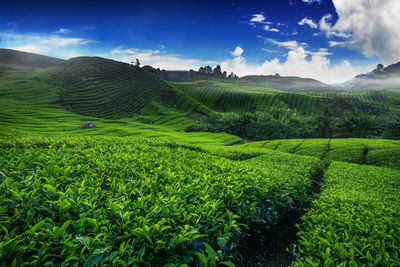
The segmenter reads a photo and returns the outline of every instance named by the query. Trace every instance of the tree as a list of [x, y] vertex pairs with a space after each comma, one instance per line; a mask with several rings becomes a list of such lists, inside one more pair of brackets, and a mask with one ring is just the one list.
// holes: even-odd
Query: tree
[[378, 64], [376, 70], [376, 72], [383, 72], [384, 70], [384, 65], [382, 64]]
[[232, 72], [231, 72], [228, 77], [228, 79], [233, 79], [237, 76]]
[[130, 62], [130, 64], [132, 64], [134, 66], [140, 67], [140, 63], [138, 59], [137, 58], [135, 62]]
[[213, 76], [217, 78], [220, 78], [222, 75], [221, 69], [220, 65], [218, 65], [214, 68], [213, 72]]
[[207, 73], [206, 72], [206, 68], [204, 67], [200, 67], [198, 71], [199, 74], [206, 75]]
[[209, 75], [213, 73], [213, 71], [211, 67], [209, 66], [207, 66], [205, 67], [206, 71], [206, 75]]

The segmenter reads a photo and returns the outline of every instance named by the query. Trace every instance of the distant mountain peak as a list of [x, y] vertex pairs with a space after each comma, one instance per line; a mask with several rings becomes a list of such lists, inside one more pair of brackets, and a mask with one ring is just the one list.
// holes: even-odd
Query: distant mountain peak
[[358, 90], [356, 91], [365, 90], [376, 90], [391, 89], [400, 90], [400, 62], [393, 64], [386, 67], [382, 64], [378, 64], [375, 69], [368, 73], [358, 75], [354, 78], [340, 85], [339, 86], [346, 90]]

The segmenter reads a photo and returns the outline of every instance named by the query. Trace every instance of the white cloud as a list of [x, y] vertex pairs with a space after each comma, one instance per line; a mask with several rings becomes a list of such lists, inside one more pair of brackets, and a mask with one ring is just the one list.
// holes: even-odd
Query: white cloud
[[307, 17], [303, 18], [300, 22], [299, 20], [298, 25], [305, 26], [303, 25], [307, 25], [314, 29], [318, 28], [318, 25], [311, 19]]
[[349, 44], [349, 42], [332, 41], [331, 41], [328, 42], [330, 47], [341, 46], [345, 46]]
[[59, 30], [55, 31], [55, 33], [60, 34], [64, 34], [73, 33], [73, 31], [69, 29], [65, 28], [60, 28]]
[[35, 53], [41, 53], [45, 51], [46, 49], [45, 47], [36, 45], [20, 45], [22, 46], [9, 47], [7, 48], [12, 49], [26, 52]]
[[270, 26], [266, 25], [264, 28], [264, 30], [272, 32], [279, 32], [279, 29], [275, 28], [271, 28]]
[[[232, 71], [240, 76], [251, 75], [271, 75], [277, 73], [286, 76], [296, 76], [312, 78], [328, 83], [338, 83], [346, 81], [352, 78], [357, 74], [369, 71], [374, 66], [352, 66], [349, 61], [346, 60], [337, 65], [333, 66], [330, 61], [326, 56], [327, 50], [323, 49], [314, 53], [307, 51], [295, 41], [291, 42], [279, 42], [284, 46], [290, 48], [286, 59], [283, 63], [277, 58], [270, 60], [271, 61], [266, 60], [260, 65], [248, 64], [243, 54], [243, 48], [237, 47], [234, 51], [242, 51], [239, 53], [232, 52], [231, 54], [235, 57], [232, 59], [228, 59], [221, 63], [221, 68], [230, 72]], [[310, 59], [306, 58], [310, 55]]]
[[327, 50], [329, 49], [325, 48], [321, 48], [317, 51], [311, 51], [305, 50], [305, 47], [308, 47], [307, 43], [298, 43], [298, 42], [294, 40], [281, 42], [271, 38], [264, 38], [260, 36], [257, 37], [261, 38], [264, 42], [264, 44], [266, 44], [270, 43], [275, 45], [281, 47], [291, 50], [295, 50], [299, 48], [300, 47], [302, 47], [307, 55], [317, 55], [326, 56], [331, 55], [333, 54]]
[[[142, 65], [150, 65], [156, 68], [164, 69], [169, 70], [182, 70], [197, 69], [202, 66], [207, 65], [215, 65], [218, 63], [214, 61], [205, 61], [197, 59], [187, 59], [183, 58], [178, 55], [170, 54], [166, 54], [165, 51], [160, 50], [142, 49], [133, 48], [127, 49], [123, 49], [121, 46], [112, 50], [110, 54], [104, 57], [108, 57], [125, 62], [131, 62], [138, 58]], [[233, 56], [241, 54], [239, 49], [237, 49], [236, 53], [238, 53]]]
[[320, 21], [319, 24], [319, 30], [320, 28], [321, 32], [324, 32], [328, 38], [333, 36], [345, 38], [350, 38], [352, 34], [346, 33], [343, 31], [336, 31], [329, 21], [332, 19], [332, 15], [330, 14], [326, 14], [328, 15], [323, 16]]
[[237, 46], [234, 51], [230, 52], [232, 56], [237, 57], [241, 56], [244, 51], [241, 47]]
[[302, 0], [302, 2], [309, 4], [315, 3], [315, 2], [320, 4], [321, 2], [321, 0]]
[[331, 28], [335, 31], [343, 33], [352, 33], [352, 40], [347, 46], [362, 51], [364, 55], [369, 57], [378, 56], [387, 64], [400, 61], [400, 15], [400, 0], [395, 0], [332, 0], [339, 18], [335, 25]]
[[87, 39], [83, 38], [69, 37], [62, 37], [58, 35], [54, 34], [40, 34], [38, 33], [20, 34], [13, 32], [0, 32], [0, 46], [5, 48], [9, 48], [27, 52], [38, 53], [42, 53], [48, 55], [66, 59], [71, 56], [75, 56], [80, 55], [79, 48], [91, 43], [97, 43], [97, 41]]
[[293, 40], [294, 41], [287, 41], [281, 42], [274, 39], [268, 38], [263, 38], [264, 42], [264, 43], [268, 42], [278, 46], [287, 48], [288, 49], [295, 49], [299, 47], [299, 43], [298, 42]]
[[251, 21], [250, 19], [251, 22], [264, 23], [266, 18], [265, 17], [263, 14], [254, 14], [252, 17]]

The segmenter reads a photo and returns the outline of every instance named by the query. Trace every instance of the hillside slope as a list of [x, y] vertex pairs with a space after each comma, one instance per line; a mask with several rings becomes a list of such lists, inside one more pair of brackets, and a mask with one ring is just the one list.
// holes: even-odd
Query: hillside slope
[[64, 61], [63, 60], [56, 58], [41, 55], [30, 53], [9, 49], [0, 48], [0, 65], [16, 65], [25, 67], [36, 68], [46, 68], [54, 66]]
[[[117, 135], [121, 136], [130, 135], [140, 135], [152, 137], [166, 137], [176, 139], [185, 139], [190, 138], [192, 142], [208, 142], [207, 133], [194, 133], [189, 137], [184, 131], [194, 123], [192, 119], [212, 111], [197, 101], [156, 76], [142, 69], [120, 62], [99, 58], [82, 57], [64, 61], [54, 67], [44, 69], [34, 68], [13, 64], [12, 60], [1, 63], [0, 67], [4, 67], [4, 71], [0, 73], [0, 135], [33, 135], [37, 134], [56, 135]], [[241, 138], [226, 134], [220, 134], [214, 138], [227, 143], [235, 142]], [[87, 121], [95, 122], [97, 129], [84, 130], [80, 128]], [[33, 57], [40, 61], [44, 58], [39, 55]], [[15, 51], [21, 57], [26, 53]], [[41, 62], [32, 62], [34, 66]]]
[[124, 63], [98, 57], [78, 57], [66, 61], [44, 73], [40, 77], [56, 83], [60, 86], [60, 100], [58, 104], [62, 105], [68, 110], [84, 115], [108, 118], [115, 118], [130, 117], [136, 114], [154, 113], [163, 114], [169, 109], [187, 113], [195, 110], [201, 112], [209, 112], [209, 110], [192, 98], [187, 96], [155, 75], [140, 68]]
[[[190, 82], [178, 82], [172, 84], [180, 90], [196, 99], [211, 109], [223, 112], [247, 112], [262, 111], [271, 106], [277, 105], [282, 102], [290, 108], [295, 109], [302, 114], [308, 115], [325, 113], [323, 112], [328, 109], [338, 115], [352, 112], [363, 111], [364, 113], [377, 115], [385, 113], [391, 110], [398, 110], [400, 107], [400, 91], [371, 92], [362, 92], [358, 93], [354, 92], [326, 91], [313, 91], [307, 90], [303, 91], [291, 92], [275, 89], [260, 85], [256, 85], [251, 83], [242, 83], [239, 81], [231, 81], [211, 79], [206, 80], [198, 80]], [[259, 76], [253, 78], [257, 80]]]
[[341, 85], [342, 88], [349, 91], [375, 90], [384, 90], [388, 89], [395, 90], [400, 90], [400, 62], [396, 63], [383, 68], [383, 65], [378, 65], [377, 69], [374, 70], [366, 74], [362, 74], [357, 76], [349, 81], [346, 82]]
[[274, 76], [270, 75], [266, 76], [256, 76], [252, 75], [250, 76], [246, 76], [238, 79], [235, 83], [242, 85], [249, 85], [267, 87], [290, 92], [300, 92], [313, 91], [322, 92], [326, 91], [337, 90], [337, 88], [321, 82], [317, 80], [309, 78]]

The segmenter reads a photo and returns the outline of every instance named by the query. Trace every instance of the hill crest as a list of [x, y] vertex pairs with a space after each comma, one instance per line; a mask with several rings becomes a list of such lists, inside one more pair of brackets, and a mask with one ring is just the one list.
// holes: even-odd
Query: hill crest
[[47, 68], [55, 66], [64, 61], [64, 60], [52, 57], [31, 53], [10, 49], [0, 48], [0, 65], [15, 65], [32, 68]]

